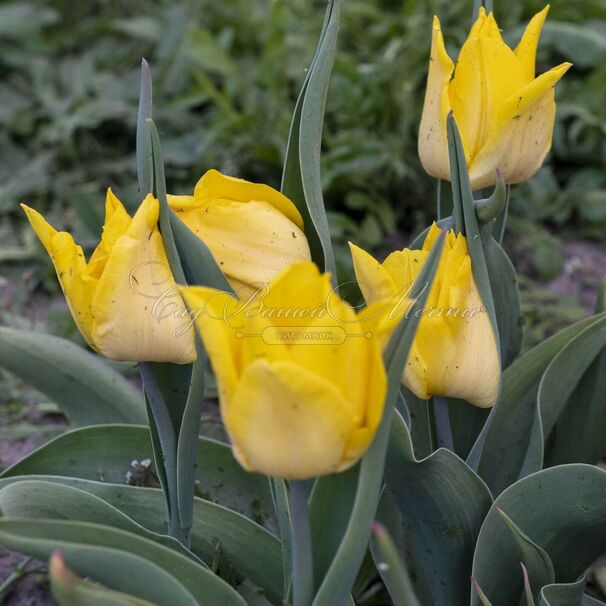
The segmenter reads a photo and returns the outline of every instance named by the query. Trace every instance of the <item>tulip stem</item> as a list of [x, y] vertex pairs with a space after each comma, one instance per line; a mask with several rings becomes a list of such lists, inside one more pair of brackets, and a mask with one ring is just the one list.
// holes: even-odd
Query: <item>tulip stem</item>
[[310, 606], [314, 596], [312, 551], [308, 501], [309, 497], [309, 483], [305, 481], [293, 480], [290, 484], [291, 510], [292, 540], [292, 562], [293, 568], [292, 573], [294, 606]]
[[433, 404], [435, 428], [438, 448], [445, 448], [454, 452], [454, 446], [450, 422], [447, 398], [441, 397], [433, 397]]

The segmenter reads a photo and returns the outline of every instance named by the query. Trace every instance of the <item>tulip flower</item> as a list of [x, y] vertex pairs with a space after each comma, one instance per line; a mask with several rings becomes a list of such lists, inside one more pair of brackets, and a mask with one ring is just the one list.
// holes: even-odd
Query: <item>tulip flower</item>
[[255, 294], [250, 301], [238, 303], [231, 294], [202, 287], [187, 287], [183, 295], [196, 320], [218, 382], [222, 417], [237, 459], [245, 469], [287, 479], [303, 479], [341, 471], [353, 465], [364, 453], [372, 441], [382, 416], [386, 391], [386, 377], [381, 350], [397, 319], [390, 318], [379, 304], [357, 314], [332, 291], [329, 274], [321, 274], [312, 262], [298, 262], [280, 273], [264, 292]]
[[197, 183], [193, 196], [168, 196], [169, 205], [181, 220], [206, 244], [235, 291], [244, 297], [263, 285], [268, 283], [281, 271], [294, 262], [310, 260], [309, 246], [303, 231], [303, 220], [295, 205], [281, 193], [268, 186], [226, 176], [215, 170], [209, 170]]
[[22, 205], [31, 225], [51, 258], [75, 323], [90, 346], [105, 357], [117, 360], [186, 363], [193, 361], [196, 357], [192, 330], [178, 313], [172, 313], [171, 308], [186, 310], [176, 287], [158, 229], [159, 203], [151, 194], [147, 196], [132, 219], [112, 191], [107, 190], [105, 222], [101, 241], [87, 263], [81, 247], [76, 244], [71, 234], [57, 231], [34, 209]]
[[[437, 396], [461, 398], [478, 407], [489, 407], [494, 404], [499, 386], [500, 360], [494, 333], [473, 278], [471, 261], [465, 237], [450, 230], [447, 235], [441, 259], [419, 325], [403, 377], [404, 384], [421, 399]], [[382, 264], [356, 245], [350, 244], [357, 279], [367, 304], [383, 299], [402, 300], [414, 295], [412, 287], [441, 230], [434, 224], [429, 231], [421, 250], [406, 249], [392, 253]]]
[[486, 14], [483, 7], [461, 50], [456, 67], [446, 51], [438, 17], [434, 17], [429, 72], [418, 143], [420, 160], [428, 174], [441, 179], [450, 179], [446, 126], [447, 115], [452, 110], [461, 134], [472, 186], [475, 190], [495, 184], [497, 168], [507, 183], [516, 183], [527, 179], [537, 172], [551, 146], [556, 107], [553, 88], [570, 67], [571, 63], [563, 63], [535, 78], [535, 62], [539, 36], [548, 11], [547, 7], [531, 20], [515, 50], [510, 49], [505, 43], [492, 13]]

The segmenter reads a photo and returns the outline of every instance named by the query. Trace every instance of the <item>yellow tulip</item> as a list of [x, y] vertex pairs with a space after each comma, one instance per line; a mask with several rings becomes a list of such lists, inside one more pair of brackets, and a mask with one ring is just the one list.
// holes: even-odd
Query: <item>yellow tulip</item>
[[295, 205], [281, 193], [268, 186], [226, 176], [215, 170], [209, 170], [197, 183], [193, 196], [168, 196], [168, 202], [179, 218], [206, 244], [235, 291], [244, 297], [252, 293], [258, 286], [269, 283], [278, 273], [294, 262], [310, 260], [309, 246], [303, 231], [303, 220]]
[[[423, 312], [403, 376], [403, 383], [422, 400], [437, 396], [461, 398], [478, 407], [489, 407], [494, 404], [499, 386], [500, 360], [494, 333], [473, 278], [471, 261], [465, 236], [449, 231], [446, 237], [442, 257]], [[421, 250], [404, 249], [390, 254], [382, 264], [356, 245], [350, 244], [357, 280], [367, 303], [390, 298], [404, 300], [413, 295], [412, 287], [441, 230], [434, 224], [428, 234]]]
[[283, 478], [302, 479], [341, 471], [353, 465], [364, 453], [372, 441], [382, 416], [386, 391], [386, 375], [382, 359], [381, 349], [397, 320], [390, 319], [380, 304], [357, 314], [333, 293], [328, 274], [320, 274], [313, 262], [294, 263], [280, 274], [266, 290], [241, 303], [226, 293], [203, 287], [188, 287], [184, 292], [184, 298], [195, 317], [218, 382], [222, 417], [236, 457], [245, 469]]
[[150, 195], [146, 197], [132, 219], [112, 191], [108, 190], [106, 199], [105, 220], [101, 241], [87, 263], [81, 247], [76, 244], [71, 234], [57, 231], [34, 209], [22, 205], [31, 225], [53, 261], [57, 275], [72, 315], [80, 331], [90, 346], [105, 357], [117, 360], [187, 363], [195, 359], [193, 331], [187, 324], [172, 308], [186, 310], [170, 269], [158, 227], [159, 202]]
[[475, 190], [494, 184], [498, 168], [507, 183], [516, 183], [527, 179], [537, 172], [551, 146], [556, 107], [553, 88], [570, 67], [571, 63], [564, 63], [535, 78], [535, 60], [539, 37], [549, 6], [531, 19], [515, 51], [506, 46], [492, 12], [486, 15], [483, 7], [461, 50], [456, 67], [446, 51], [438, 17], [434, 17], [430, 61], [426, 93], [418, 144], [421, 161], [426, 171], [433, 177], [450, 180], [446, 128], [447, 115], [452, 110], [461, 134], [472, 186]]

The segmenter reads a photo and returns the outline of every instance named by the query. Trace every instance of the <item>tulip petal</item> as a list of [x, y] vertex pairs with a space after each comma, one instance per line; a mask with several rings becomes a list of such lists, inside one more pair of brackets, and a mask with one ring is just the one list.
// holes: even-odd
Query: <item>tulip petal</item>
[[304, 234], [289, 218], [266, 201], [251, 201], [246, 203], [225, 199], [215, 199], [212, 203], [185, 214], [181, 217], [195, 234], [205, 242], [225, 275], [239, 283], [255, 286], [265, 284], [272, 280], [276, 274], [294, 262], [310, 259], [309, 247]]
[[422, 317], [415, 339], [422, 354], [424, 362], [431, 371], [428, 375], [428, 391], [433, 395], [461, 398], [478, 407], [489, 407], [494, 404], [498, 390], [500, 371], [499, 358], [493, 331], [488, 314], [482, 310], [482, 302], [473, 282], [467, 295], [465, 310], [468, 314], [476, 313], [472, 316], [450, 318], [447, 323], [441, 318]]
[[21, 206], [25, 212], [32, 227], [51, 258], [67, 303], [73, 318], [78, 328], [88, 343], [94, 348], [94, 344], [91, 336], [93, 321], [91, 302], [98, 281], [88, 275], [85, 257], [81, 247], [76, 244], [71, 234], [64, 232], [59, 232], [46, 222], [43, 216], [32, 208], [22, 204]]
[[[402, 314], [407, 313], [412, 302], [408, 296], [412, 294], [411, 289], [427, 255], [426, 251], [412, 251], [408, 249], [392, 253], [383, 265], [362, 249], [350, 243], [355, 273], [366, 302], [370, 306], [359, 316], [366, 330], [376, 332], [381, 324], [393, 328]], [[427, 386], [427, 369], [413, 342], [404, 374], [404, 383], [423, 399], [428, 399]]]
[[522, 181], [533, 175], [540, 167], [551, 146], [556, 106], [553, 88], [570, 67], [571, 63], [564, 63], [543, 74], [513, 95], [508, 95], [501, 108], [489, 141], [475, 158], [470, 166], [470, 177], [475, 190], [494, 183], [495, 168], [499, 168], [506, 182], [513, 183]]
[[99, 244], [93, 253], [89, 262], [90, 267], [89, 272], [98, 278], [102, 273], [108, 256], [118, 238], [126, 233], [131, 223], [131, 218], [118, 198], [115, 196], [110, 188], [107, 192], [106, 198], [105, 215], [105, 220], [101, 240]]
[[397, 293], [397, 288], [390, 274], [382, 264], [371, 255], [359, 247], [350, 242], [349, 245], [354, 267], [357, 282], [367, 304], [376, 301], [393, 297]]
[[539, 40], [544, 23], [550, 8], [548, 4], [544, 9], [535, 15], [528, 24], [514, 52], [516, 56], [524, 68], [529, 81], [535, 78], [536, 54]]
[[302, 217], [295, 205], [284, 195], [268, 185], [253, 183], [245, 180], [227, 176], [215, 170], [209, 170], [202, 177], [195, 186], [194, 195], [196, 202], [204, 204], [210, 203], [215, 199], [227, 199], [244, 203], [253, 201], [266, 202], [288, 218], [302, 231], [304, 226]]
[[92, 336], [97, 349], [106, 357], [119, 360], [188, 363], [195, 359], [193, 331], [186, 318], [184, 305], [171, 271], [157, 224], [159, 209], [158, 201], [149, 194], [139, 208], [126, 233], [115, 241], [98, 284], [93, 301], [94, 317]]
[[305, 479], [335, 472], [342, 468], [343, 458], [349, 437], [355, 428], [352, 417], [340, 393], [332, 383], [288, 362], [269, 362], [259, 359], [246, 369], [243, 375], [228, 409], [224, 415], [224, 421], [233, 444], [236, 457], [246, 469], [258, 471], [271, 476], [293, 479]]
[[494, 137], [495, 119], [495, 108], [514, 91], [523, 88], [528, 82], [524, 69], [512, 50], [503, 41], [493, 16], [491, 12], [486, 19], [477, 36], [470, 36], [463, 45], [457, 64], [455, 74], [449, 85], [450, 102], [459, 127], [468, 164], [470, 164], [486, 143]]
[[216, 377], [222, 402], [228, 405], [234, 392], [242, 368], [241, 359], [242, 340], [237, 327], [242, 325], [243, 320], [239, 311], [243, 308], [235, 302], [232, 294], [206, 287], [194, 286], [188, 286], [181, 289], [182, 295], [192, 315], [199, 328], [200, 334], [209, 357]]
[[448, 179], [450, 175], [448, 153], [446, 125], [447, 116], [451, 109], [451, 104], [449, 96], [449, 85], [454, 69], [454, 64], [446, 52], [439, 19], [434, 15], [432, 30], [432, 37], [429, 70], [422, 116], [419, 133], [418, 144], [419, 155], [423, 166], [428, 173], [437, 178]]

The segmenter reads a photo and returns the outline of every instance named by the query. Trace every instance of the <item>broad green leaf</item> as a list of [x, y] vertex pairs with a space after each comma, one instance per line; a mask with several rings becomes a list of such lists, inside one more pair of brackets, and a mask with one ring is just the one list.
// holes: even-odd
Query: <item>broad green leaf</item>
[[586, 581], [584, 577], [578, 581], [572, 583], [558, 584], [551, 584], [543, 587], [540, 593], [540, 597], [539, 606], [583, 606], [586, 602], [583, 600]]
[[[543, 549], [532, 541], [499, 507], [495, 506], [495, 510], [509, 530], [514, 541], [509, 543], [507, 549], [522, 565], [522, 574], [519, 579], [511, 580], [510, 585], [519, 587], [520, 595], [525, 596], [529, 606], [534, 606], [533, 597], [537, 597], [541, 587], [554, 582], [555, 576], [553, 565], [549, 556]], [[491, 556], [484, 569], [480, 568], [484, 573], [489, 562], [498, 570], [498, 564], [499, 550]], [[492, 574], [499, 574], [495, 569]], [[504, 546], [500, 543], [499, 547]]]
[[335, 56], [339, 24], [340, 0], [330, 0], [318, 46], [304, 82], [294, 110], [286, 153], [281, 190], [288, 197], [296, 204], [305, 222], [305, 231], [309, 242], [313, 260], [336, 280], [336, 270], [327, 217], [323, 199], [320, 172], [320, 155], [322, 139], [322, 130], [330, 77]]
[[596, 467], [580, 464], [573, 464], [556, 467], [538, 472], [520, 480], [508, 488], [497, 498], [482, 527], [478, 540], [474, 557], [473, 575], [496, 606], [510, 606], [518, 603], [522, 592], [522, 584], [519, 572], [519, 546], [497, 509], [504, 511], [526, 537], [547, 553], [553, 565], [556, 583], [574, 583], [590, 564], [602, 553], [606, 539], [606, 472]]
[[482, 243], [487, 266], [491, 290], [493, 296], [500, 343], [502, 368], [507, 368], [517, 357], [521, 350], [523, 342], [523, 321], [521, 311], [521, 304], [516, 272], [511, 261], [502, 247], [491, 234], [483, 230], [482, 235]]
[[342, 473], [322, 477], [317, 480], [310, 498], [310, 521], [312, 536], [314, 575], [315, 582], [319, 586], [334, 558], [346, 529], [352, 506], [354, 502], [359, 471], [359, 465], [354, 467]]
[[589, 367], [575, 388], [560, 415], [547, 445], [545, 456], [545, 466], [552, 466], [567, 463], [578, 462], [595, 464], [606, 455], [606, 405], [605, 401], [606, 387], [606, 354], [603, 350], [596, 358]]
[[[65, 433], [39, 448], [5, 471], [0, 477], [4, 478], [31, 474], [65, 476], [124, 485], [127, 473], [132, 472], [131, 461], [149, 459], [152, 453], [149, 430], [142, 426], [116, 425], [100, 425], [75, 430]], [[198, 445], [196, 472], [201, 494], [208, 500], [217, 502], [256, 520], [271, 524], [273, 519], [271, 498], [265, 476], [245, 472], [233, 457], [229, 446], [211, 439], [199, 438]]]
[[0, 513], [5, 517], [62, 519], [102, 524], [127, 531], [163, 544], [190, 557], [180, 543], [164, 534], [151, 532], [131, 519], [115, 507], [94, 495], [78, 488], [38, 479], [34, 476], [25, 476], [32, 479], [15, 479], [6, 484], [0, 479]]
[[[544, 433], [546, 437], [550, 435], [563, 409], [574, 390], [579, 380], [606, 346], [606, 317], [601, 321], [595, 322], [585, 329], [567, 344], [551, 361], [544, 374], [539, 385], [538, 402], [540, 408]], [[592, 419], [586, 417], [585, 421], [591, 423]]]
[[57, 549], [64, 551], [66, 563], [80, 575], [89, 577], [114, 589], [135, 595], [163, 606], [186, 604], [196, 604], [202, 606], [245, 606], [245, 601], [231, 587], [210, 571], [186, 557], [164, 546], [134, 534], [99, 524], [58, 520], [3, 518], [0, 522], [0, 543], [10, 549], [17, 550], [41, 559], [47, 559]]
[[77, 576], [66, 566], [61, 552], [54, 552], [50, 559], [49, 566], [49, 574], [53, 596], [59, 606], [155, 606], [152, 603], [124, 593], [117, 592]]
[[431, 590], [433, 602], [437, 604], [447, 603], [451, 606], [467, 606], [469, 599], [469, 581], [475, 544], [486, 514], [490, 508], [492, 501], [489, 491], [480, 478], [473, 473], [457, 455], [445, 449], [439, 449], [427, 458], [420, 461], [415, 460], [409, 432], [401, 417], [395, 415], [386, 463], [385, 478], [387, 489], [400, 511], [405, 525], [405, 531], [411, 539], [420, 566]]
[[395, 606], [420, 606], [420, 602], [416, 596], [407, 570], [392, 540], [385, 528], [378, 523], [374, 525], [374, 538], [371, 544], [376, 565]]
[[537, 346], [515, 361], [503, 374], [503, 389], [481, 433], [468, 458], [468, 464], [475, 469], [486, 482], [494, 494], [498, 494], [518, 479], [541, 468], [543, 453], [543, 437], [538, 415], [537, 396], [541, 379], [549, 364], [562, 349], [585, 329], [590, 330], [606, 321], [606, 314], [601, 314], [583, 320], [561, 331]]
[[544, 374], [539, 386], [538, 399], [545, 438], [551, 437], [547, 458], [550, 465], [573, 462], [597, 463], [606, 452], [606, 321], [592, 324], [574, 338], [554, 357]]
[[4, 327], [0, 327], [0, 366], [16, 375], [22, 380], [43, 393], [56, 402], [72, 424], [79, 426], [106, 423], [145, 423], [145, 412], [142, 395], [125, 379], [97, 357], [71, 342], [51, 335]]
[[[376, 511], [382, 484], [382, 477], [378, 470], [383, 469], [386, 455], [395, 403], [400, 395], [401, 377], [418, 324], [420, 314], [414, 313], [424, 306], [442, 253], [444, 238], [442, 233], [430, 254], [414, 285], [414, 292], [422, 292], [410, 308], [410, 313], [401, 321], [392, 334], [384, 354], [384, 360], [387, 373], [388, 388], [382, 420], [374, 440], [360, 464], [355, 497], [346, 529], [339, 547], [314, 599], [313, 606], [323, 606], [327, 604], [338, 606], [347, 603], [358, 571], [364, 557], [370, 537], [371, 527]], [[419, 288], [426, 285], [430, 288]]]
[[[15, 512], [21, 503], [25, 509], [20, 517], [64, 517], [71, 520], [94, 521], [131, 531], [179, 550], [186, 551], [176, 540], [160, 535], [166, 531], [164, 516], [163, 496], [160, 490], [138, 487], [114, 485], [101, 482], [56, 476], [22, 476], [0, 480], [0, 507], [10, 496]], [[235, 570], [261, 588], [274, 602], [279, 603], [282, 596], [282, 570], [280, 545], [278, 539], [262, 527], [241, 515], [222, 506], [195, 497], [191, 548], [193, 553], [209, 565], [218, 560], [219, 564]], [[45, 499], [47, 494], [52, 504], [37, 504], [35, 498], [27, 492], [33, 483], [42, 491]], [[82, 493], [97, 501], [88, 501], [88, 507], [79, 508]], [[61, 509], [61, 494], [66, 506]]]

